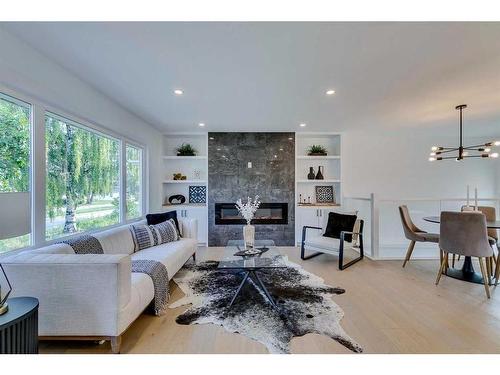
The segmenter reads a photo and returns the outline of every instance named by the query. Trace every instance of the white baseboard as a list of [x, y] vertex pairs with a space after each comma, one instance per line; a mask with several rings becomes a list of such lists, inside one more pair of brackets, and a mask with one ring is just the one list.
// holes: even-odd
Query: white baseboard
[[[396, 244], [392, 245], [381, 245], [379, 248], [379, 255], [375, 260], [404, 260], [406, 255], [407, 248], [409, 244], [403, 245]], [[420, 260], [428, 260], [439, 259], [439, 249], [437, 244], [431, 245], [424, 243], [419, 243], [417, 242], [414, 249], [412, 254], [411, 259]]]

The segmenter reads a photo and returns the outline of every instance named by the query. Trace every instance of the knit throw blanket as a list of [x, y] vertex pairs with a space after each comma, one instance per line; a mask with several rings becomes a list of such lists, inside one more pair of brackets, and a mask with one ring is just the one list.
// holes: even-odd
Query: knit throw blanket
[[[132, 272], [139, 273], [144, 273], [150, 276], [153, 282], [154, 290], [154, 300], [153, 302], [155, 315], [162, 315], [166, 310], [169, 297], [169, 280], [166, 267], [161, 262], [150, 260], [132, 260]], [[58, 243], [65, 243], [72, 247], [72, 248], [76, 254], [104, 254], [103, 249], [101, 244], [98, 239], [90, 235], [85, 234], [73, 238], [61, 241]]]
[[60, 243], [64, 243], [72, 247], [73, 251], [77, 254], [104, 254], [103, 249], [101, 244], [98, 239], [93, 236], [86, 234], [82, 234], [82, 235], [72, 238], [65, 240], [57, 242]]
[[150, 276], [153, 282], [154, 290], [154, 311], [156, 316], [162, 315], [166, 310], [169, 297], [169, 280], [167, 270], [163, 263], [151, 260], [132, 260], [132, 272], [139, 273], [144, 273]]

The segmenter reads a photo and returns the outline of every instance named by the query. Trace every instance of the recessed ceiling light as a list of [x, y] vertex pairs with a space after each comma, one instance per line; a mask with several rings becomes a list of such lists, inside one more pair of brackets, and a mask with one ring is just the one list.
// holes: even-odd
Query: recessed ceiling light
[[205, 123], [199, 123], [198, 126], [201, 127], [205, 127]]
[[326, 95], [331, 95], [335, 94], [335, 90], [330, 89], [326, 91]]
[[293, 141], [293, 137], [292, 137], [287, 138], [291, 141], [292, 139]]
[[221, 151], [221, 148], [217, 148], [217, 151]]
[[281, 148], [278, 150], [282, 151], [285, 149]]
[[300, 127], [306, 127], [306, 124], [304, 123], [300, 123]]
[[184, 92], [182, 91], [184, 90], [179, 89], [175, 89], [174, 92], [174, 94], [180, 96], [181, 94], [182, 96]]
[[214, 140], [214, 137], [209, 137], [210, 140]]

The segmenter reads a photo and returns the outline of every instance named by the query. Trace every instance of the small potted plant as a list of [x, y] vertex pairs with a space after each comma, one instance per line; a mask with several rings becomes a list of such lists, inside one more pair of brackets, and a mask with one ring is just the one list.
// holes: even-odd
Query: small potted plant
[[320, 145], [313, 145], [309, 147], [308, 151], [308, 155], [311, 156], [327, 156], [327, 153], [326, 148]]
[[178, 156], [196, 156], [197, 151], [195, 150], [193, 146], [189, 144], [184, 143], [176, 149], [177, 155]]

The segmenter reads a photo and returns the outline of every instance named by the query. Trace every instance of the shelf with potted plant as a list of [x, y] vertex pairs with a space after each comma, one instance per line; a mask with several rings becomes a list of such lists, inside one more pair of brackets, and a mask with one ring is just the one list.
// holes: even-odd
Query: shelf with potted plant
[[[166, 211], [176, 210], [178, 217], [184, 218], [193, 218], [198, 220], [198, 243], [203, 246], [206, 246], [208, 242], [208, 206], [206, 202], [207, 195], [204, 203], [198, 202], [194, 197], [192, 201], [190, 197], [193, 187], [208, 187], [208, 133], [168, 133], [163, 135], [163, 143], [161, 159], [162, 171], [161, 191], [162, 209]], [[183, 204], [175, 204], [169, 203], [169, 198], [176, 195], [181, 195], [185, 200]]]
[[[297, 132], [296, 139], [295, 197], [296, 220], [295, 225], [295, 238], [299, 244], [304, 226], [324, 227], [328, 218], [328, 212], [342, 210], [342, 183], [341, 134], [326, 132]], [[329, 200], [323, 196], [319, 198], [316, 187], [331, 187], [333, 199]], [[316, 179], [319, 171], [320, 178]]]

